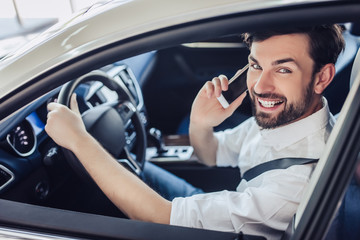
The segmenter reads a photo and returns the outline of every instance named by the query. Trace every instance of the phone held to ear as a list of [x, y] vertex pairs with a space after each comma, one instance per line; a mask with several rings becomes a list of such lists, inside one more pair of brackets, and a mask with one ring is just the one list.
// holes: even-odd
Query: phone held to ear
[[217, 98], [221, 105], [225, 108], [229, 107], [230, 104], [236, 99], [244, 92], [247, 90], [247, 85], [246, 81], [247, 77], [247, 73], [249, 65], [247, 63], [247, 65], [236, 73], [229, 81], [228, 90], [226, 91], [222, 91], [222, 92], [221, 96]]

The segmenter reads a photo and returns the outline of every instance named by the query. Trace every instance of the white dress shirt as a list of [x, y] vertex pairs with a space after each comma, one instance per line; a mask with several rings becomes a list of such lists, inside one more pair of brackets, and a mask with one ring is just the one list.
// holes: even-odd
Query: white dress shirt
[[[314, 163], [305, 165], [295, 165], [285, 169], [278, 169], [265, 172], [249, 181], [241, 180], [236, 191], [225, 191], [201, 194], [185, 198], [175, 198], [172, 203], [170, 223], [176, 225], [224, 231], [235, 232], [264, 236], [268, 239], [279, 239], [287, 227], [296, 211], [305, 190], [314, 167]], [[287, 125], [273, 129], [260, 129], [253, 117], [233, 129], [215, 133], [219, 143], [217, 151], [217, 166], [231, 166], [240, 168], [240, 172], [244, 172], [257, 165], [271, 160], [288, 157], [320, 158], [335, 121], [329, 110], [326, 99], [323, 98], [323, 108], [308, 117]]]

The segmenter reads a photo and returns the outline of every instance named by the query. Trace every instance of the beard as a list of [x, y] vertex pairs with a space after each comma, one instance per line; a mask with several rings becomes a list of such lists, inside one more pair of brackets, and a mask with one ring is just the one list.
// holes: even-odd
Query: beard
[[[259, 126], [264, 129], [270, 129], [279, 127], [288, 124], [301, 117], [302, 117], [309, 108], [312, 102], [313, 98], [313, 79], [303, 93], [301, 98], [296, 102], [292, 103], [288, 103], [286, 97], [281, 95], [275, 94], [258, 94], [252, 89], [252, 95], [251, 99], [252, 111], [256, 121]], [[257, 97], [264, 98], [272, 99], [281, 100], [285, 106], [284, 110], [275, 116], [271, 114], [264, 112], [258, 111], [256, 107], [256, 101]]]

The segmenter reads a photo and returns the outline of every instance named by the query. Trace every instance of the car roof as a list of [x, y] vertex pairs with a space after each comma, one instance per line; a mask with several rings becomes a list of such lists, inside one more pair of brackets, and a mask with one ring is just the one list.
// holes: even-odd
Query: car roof
[[60, 22], [20, 49], [0, 62], [0, 99], [18, 87], [52, 68], [59, 66], [63, 63], [69, 61], [76, 56], [81, 55], [104, 46], [141, 34], [191, 22], [238, 13], [255, 10], [290, 6], [295, 5], [325, 1], [312, 1], [308, 0], [296, 1], [259, 0], [255, 1], [243, 0], [210, 0], [198, 1], [188, 0], [178, 1], [156, 0], [149, 1], [137, 0], [115, 0], [102, 4], [97, 4], [72, 16], [69, 20]]

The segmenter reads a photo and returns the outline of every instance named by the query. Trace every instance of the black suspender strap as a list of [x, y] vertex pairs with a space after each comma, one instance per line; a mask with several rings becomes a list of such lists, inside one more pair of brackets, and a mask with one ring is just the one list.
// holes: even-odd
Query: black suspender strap
[[247, 181], [249, 181], [254, 178], [267, 171], [277, 169], [285, 169], [291, 166], [296, 165], [303, 165], [317, 162], [320, 159], [299, 158], [280, 158], [282, 159], [277, 159], [266, 162], [258, 165], [248, 170], [243, 174], [242, 178], [246, 180]]

